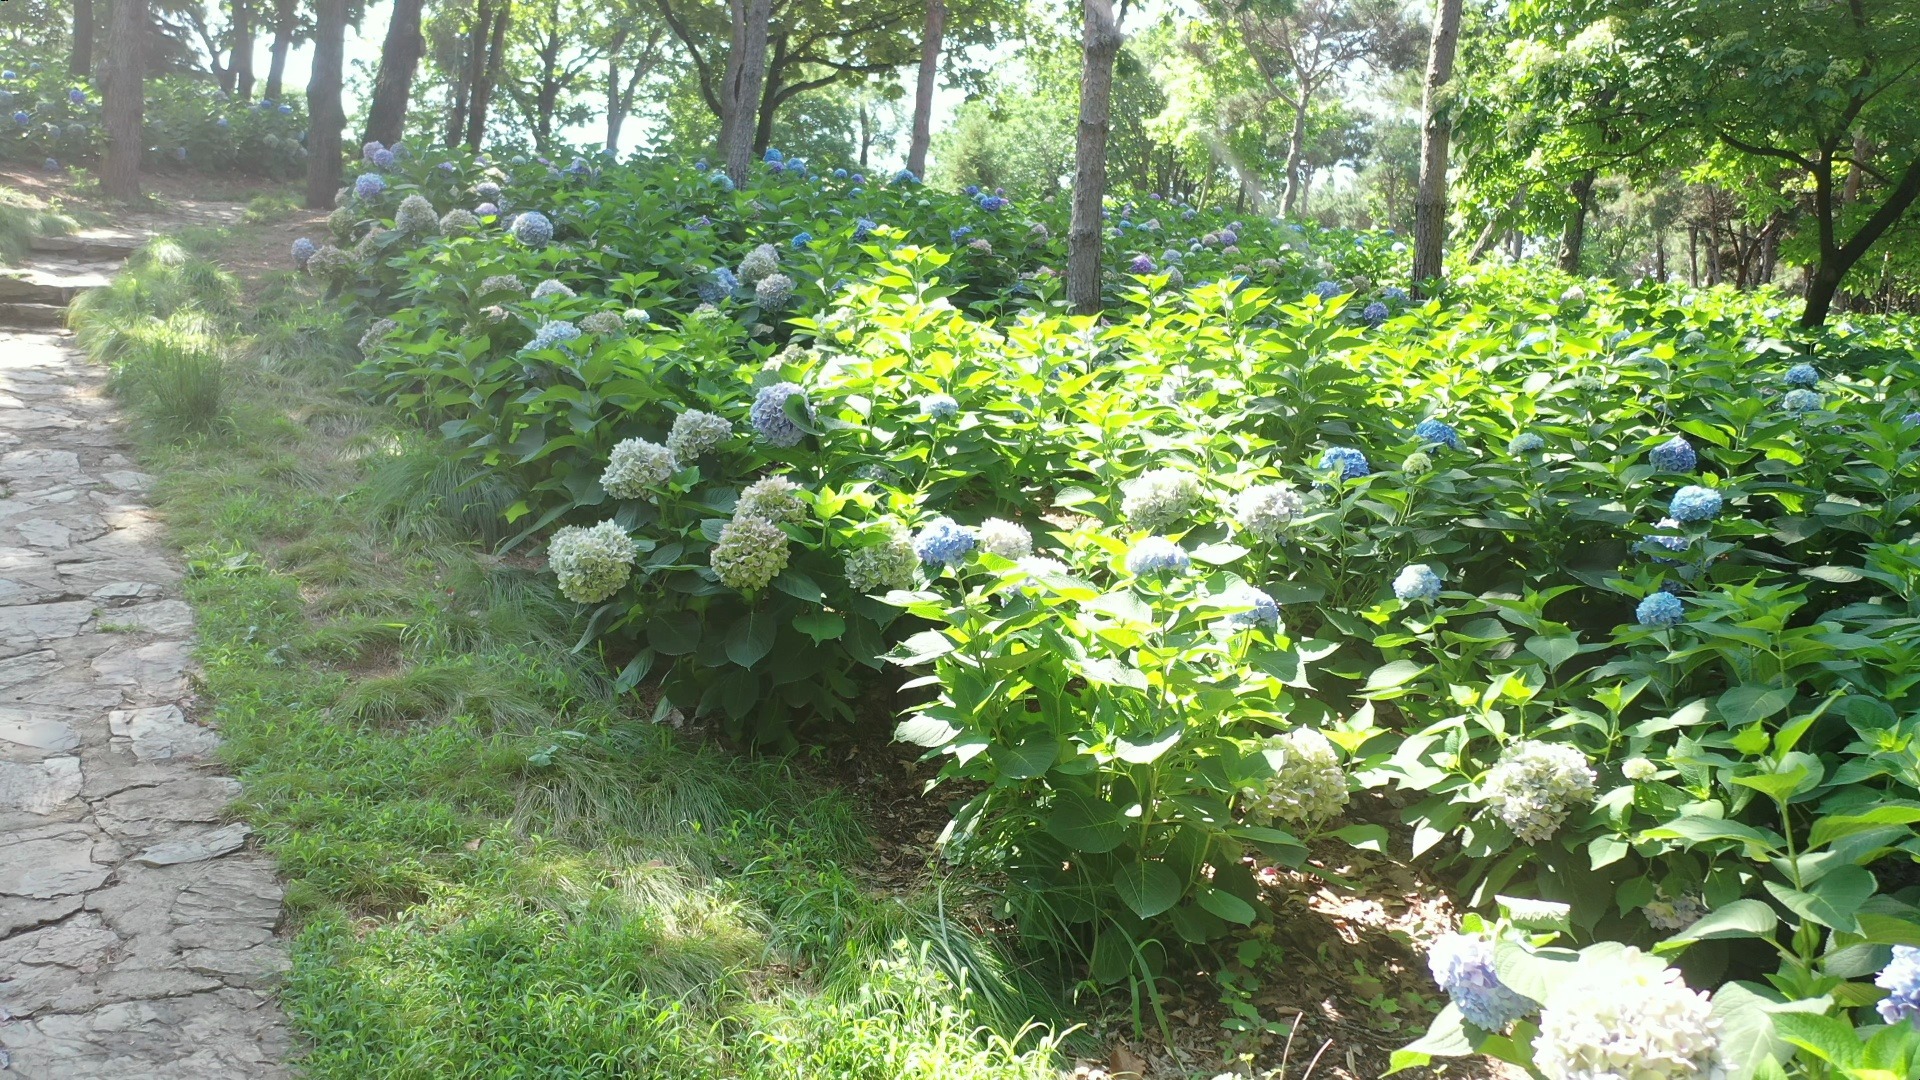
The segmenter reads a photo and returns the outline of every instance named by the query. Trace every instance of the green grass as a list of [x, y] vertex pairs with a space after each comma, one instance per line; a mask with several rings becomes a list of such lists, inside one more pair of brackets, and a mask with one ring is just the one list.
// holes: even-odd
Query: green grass
[[0, 187], [0, 265], [13, 265], [26, 255], [34, 237], [64, 235], [76, 227], [76, 220], [67, 214], [40, 206], [28, 197], [8, 188]]
[[75, 320], [89, 346], [130, 374], [155, 335], [200, 333], [224, 371], [222, 422], [212, 437], [176, 439], [157, 397], [129, 390], [171, 535], [189, 558], [188, 597], [198, 613], [206, 689], [244, 793], [239, 809], [281, 864], [296, 932], [285, 1005], [307, 1048], [301, 1065], [312, 1078], [931, 1078], [973, 1080], [1054, 1076], [1053, 1039], [1027, 1023], [1049, 1005], [963, 917], [938, 883], [897, 895], [866, 883], [869, 846], [854, 806], [780, 760], [736, 757], [678, 740], [568, 651], [579, 630], [543, 575], [488, 554], [502, 494], [341, 390], [354, 330], [286, 280], [244, 305], [236, 284], [187, 244], [157, 244]]

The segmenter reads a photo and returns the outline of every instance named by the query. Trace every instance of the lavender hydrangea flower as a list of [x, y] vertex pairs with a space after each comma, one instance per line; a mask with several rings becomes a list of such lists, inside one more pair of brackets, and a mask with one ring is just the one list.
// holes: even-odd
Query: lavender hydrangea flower
[[382, 149], [374, 152], [370, 159], [371, 163], [377, 168], [384, 170], [391, 169], [396, 163], [396, 157], [391, 150]]
[[295, 267], [302, 270], [306, 269], [310, 259], [318, 249], [317, 245], [311, 240], [305, 237], [300, 237], [293, 242], [291, 248], [291, 255]]
[[1904, 945], [1894, 945], [1891, 962], [1874, 978], [1875, 985], [1889, 991], [1888, 995], [1876, 1004], [1876, 1009], [1888, 1025], [1906, 1022], [1920, 1028], [1920, 948]]
[[378, 141], [370, 141], [362, 145], [362, 159], [369, 164], [373, 162], [373, 155], [377, 152], [385, 149], [384, 144]]
[[1494, 962], [1495, 943], [1484, 934], [1451, 933], [1438, 938], [1429, 949], [1429, 967], [1435, 981], [1470, 1023], [1484, 1030], [1498, 1032], [1538, 1009], [1538, 1004], [1512, 990], [1499, 981]]
[[975, 547], [978, 540], [973, 531], [956, 523], [952, 519], [942, 516], [928, 522], [913, 536], [912, 545], [922, 564], [930, 567], [939, 565], [952, 566], [964, 560]]
[[1719, 517], [1725, 503], [1722, 494], [1714, 489], [1696, 485], [1689, 485], [1682, 488], [1671, 498], [1668, 514], [1677, 522], [1685, 524], [1709, 521]]
[[1413, 429], [1413, 436], [1427, 445], [1442, 445], [1452, 449], [1460, 449], [1462, 444], [1456, 430], [1450, 425], [1436, 418], [1428, 418], [1419, 422]]
[[386, 190], [387, 184], [384, 178], [373, 172], [359, 175], [354, 184], [354, 192], [357, 197], [364, 200], [371, 200], [377, 198]]
[[1128, 572], [1138, 576], [1161, 572], [1185, 573], [1191, 565], [1190, 555], [1178, 545], [1163, 537], [1149, 535], [1136, 543], [1126, 552], [1125, 565]]
[[489, 181], [483, 181], [473, 187], [473, 192], [476, 197], [486, 202], [497, 203], [503, 194], [503, 190], [499, 184]]
[[989, 213], [996, 213], [1004, 209], [1011, 204], [1009, 199], [997, 194], [986, 194], [979, 197], [976, 201], [980, 209]]
[[1361, 319], [1370, 326], [1377, 327], [1383, 324], [1390, 317], [1391, 313], [1387, 305], [1380, 301], [1372, 301], [1361, 312]]
[[1685, 620], [1684, 606], [1676, 595], [1662, 591], [1649, 595], [1638, 604], [1636, 610], [1636, 619], [1642, 626], [1663, 627], [1675, 625]]
[[1676, 435], [1669, 440], [1654, 447], [1648, 456], [1651, 463], [1659, 471], [1678, 473], [1691, 473], [1697, 467], [1697, 454], [1691, 443], [1682, 436]]
[[1820, 373], [1812, 364], [1803, 362], [1792, 365], [1785, 373], [1783, 377], [1783, 382], [1790, 387], [1809, 388], [1817, 385], [1820, 379]]
[[554, 231], [551, 220], [538, 211], [528, 211], [515, 218], [512, 228], [513, 237], [522, 244], [530, 248], [543, 248], [551, 241]]
[[786, 404], [790, 398], [798, 396], [809, 417], [814, 412], [801, 387], [790, 382], [781, 382], [761, 388], [750, 411], [751, 422], [764, 440], [777, 447], [793, 447], [805, 437], [806, 432], [787, 415]]
[[1362, 451], [1350, 447], [1334, 446], [1323, 452], [1318, 463], [1318, 469], [1323, 472], [1337, 472], [1341, 480], [1350, 480], [1368, 475], [1371, 470], [1368, 460]]
[[1393, 592], [1398, 599], [1404, 602], [1431, 602], [1439, 597], [1443, 588], [1443, 583], [1437, 574], [1426, 564], [1413, 564], [1406, 567], [1397, 575], [1392, 584]]
[[1129, 268], [1131, 273], [1141, 275], [1152, 274], [1156, 269], [1153, 258], [1145, 254], [1140, 254], [1133, 257]]

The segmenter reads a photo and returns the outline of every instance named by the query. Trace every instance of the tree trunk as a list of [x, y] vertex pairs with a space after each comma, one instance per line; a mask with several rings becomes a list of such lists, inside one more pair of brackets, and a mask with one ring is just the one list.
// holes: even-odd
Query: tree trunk
[[723, 122], [723, 150], [727, 173], [737, 186], [746, 182], [759, 127], [761, 99], [766, 77], [769, 30], [773, 0], [730, 0], [733, 22], [726, 83], [722, 86]]
[[1577, 274], [1580, 268], [1592, 191], [1597, 175], [1595, 170], [1589, 169], [1581, 174], [1570, 186], [1570, 193], [1576, 203], [1564, 225], [1558, 259], [1559, 269], [1569, 274]]
[[1815, 170], [1817, 211], [1820, 216], [1820, 261], [1808, 278], [1806, 305], [1800, 324], [1804, 329], [1823, 326], [1834, 297], [1846, 275], [1876, 241], [1901, 218], [1920, 196], [1920, 155], [1909, 162], [1898, 182], [1881, 205], [1844, 244], [1835, 244], [1833, 224], [1834, 209], [1831, 196], [1830, 170]]
[[93, 0], [74, 0], [72, 24], [72, 41], [69, 65], [69, 73], [77, 79], [86, 79], [91, 75], [94, 31]]
[[929, 147], [933, 102], [947, 12], [944, 0], [928, 0], [916, 91], [912, 131], [907, 166], [918, 178], [926, 176], [926, 160]]
[[868, 167], [870, 151], [873, 140], [872, 127], [873, 129], [872, 116], [869, 103], [863, 97], [858, 107], [859, 149], [858, 164], [863, 173]]
[[144, 71], [149, 12], [147, 0], [116, 0], [111, 9], [108, 37], [108, 54], [103, 112], [107, 146], [101, 169], [100, 184], [103, 195], [125, 201], [137, 200], [141, 195], [139, 168], [144, 147], [143, 129]]
[[1299, 96], [1290, 133], [1284, 171], [1286, 184], [1282, 199], [1281, 215], [1290, 219], [1294, 217], [1303, 194], [1301, 176], [1307, 130], [1309, 102], [1307, 89], [1303, 86], [1298, 89]]
[[235, 94], [240, 101], [251, 100], [255, 80], [253, 58], [255, 46], [255, 10], [253, 0], [234, 0], [233, 40], [229, 65], [235, 80]]
[[1104, 236], [1103, 207], [1110, 122], [1112, 78], [1115, 60], [1123, 39], [1111, 0], [1084, 0], [1083, 59], [1070, 221], [1067, 296], [1072, 310], [1085, 316], [1100, 312]]
[[1655, 231], [1655, 277], [1658, 282], [1664, 283], [1669, 279], [1666, 241], [1666, 230], [1658, 227]]
[[267, 78], [262, 95], [264, 99], [279, 101], [283, 94], [283, 81], [287, 57], [298, 25], [298, 0], [277, 0], [275, 11], [275, 29], [270, 51], [270, 64]]
[[362, 143], [377, 141], [386, 144], [398, 143], [403, 137], [411, 85], [425, 44], [421, 32], [422, 0], [395, 0], [376, 76]]
[[465, 72], [458, 78], [453, 80], [446, 145], [450, 149], [459, 146], [464, 136], [467, 118], [472, 102], [473, 88], [479, 84], [484, 72], [486, 48], [492, 17], [491, 0], [477, 0], [465, 47]]
[[479, 80], [472, 86], [472, 95], [467, 120], [466, 144], [468, 149], [477, 152], [483, 139], [491, 95], [501, 76], [504, 63], [505, 41], [511, 15], [511, 0], [503, 0], [494, 13], [490, 36], [484, 51], [484, 62], [480, 69]]
[[616, 28], [608, 49], [605, 81], [606, 113], [606, 126], [605, 147], [610, 150], [616, 149], [627, 111], [623, 104], [622, 92], [623, 84], [620, 69], [620, 58], [629, 35], [629, 29], [623, 26]]
[[1458, 43], [1463, 0], [1438, 0], [1422, 97], [1424, 121], [1421, 144], [1421, 161], [1414, 216], [1414, 256], [1411, 276], [1414, 295], [1425, 296], [1428, 282], [1437, 282], [1443, 277], [1448, 208], [1447, 176], [1451, 122], [1444, 94], [1452, 72]]
[[327, 209], [333, 206], [342, 175], [341, 139], [345, 120], [341, 99], [347, 0], [314, 0], [315, 22], [314, 52], [307, 96], [309, 115], [308, 172], [304, 205], [310, 209]]

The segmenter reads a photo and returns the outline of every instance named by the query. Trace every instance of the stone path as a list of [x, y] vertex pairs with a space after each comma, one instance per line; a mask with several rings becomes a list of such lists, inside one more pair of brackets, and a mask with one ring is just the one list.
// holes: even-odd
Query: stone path
[[273, 991], [288, 963], [277, 934], [282, 894], [269, 858], [247, 846], [248, 829], [224, 815], [239, 787], [210, 758], [219, 738], [192, 716], [193, 613], [181, 598], [181, 574], [145, 501], [150, 479], [127, 456], [121, 412], [103, 393], [103, 371], [83, 360], [64, 331], [43, 328], [74, 291], [102, 283], [128, 239], [105, 233], [94, 248], [56, 243], [0, 286], [0, 1080], [209, 1080], [287, 1076], [280, 1063], [291, 1046]]

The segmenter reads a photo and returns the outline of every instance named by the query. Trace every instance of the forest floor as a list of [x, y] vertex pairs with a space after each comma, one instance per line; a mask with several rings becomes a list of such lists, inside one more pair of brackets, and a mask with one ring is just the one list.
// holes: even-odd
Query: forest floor
[[[276, 1076], [267, 1062], [293, 1045], [260, 1003], [282, 947], [293, 957], [283, 996], [303, 1044], [295, 1053], [312, 1076], [486, 1076], [503, 1061], [560, 1068], [643, 1049], [660, 1061], [727, 1058], [724, 1072], [660, 1068], [659, 1076], [831, 1076], [963, 1022], [903, 1004], [875, 1015], [874, 998], [918, 1000], [890, 983], [895, 940], [941, 956], [980, 957], [967, 942], [997, 943], [1016, 966], [967, 990], [969, 1006], [1011, 1034], [1029, 1014], [1074, 1032], [1065, 1057], [1080, 1075], [1374, 1080], [1441, 1004], [1424, 967], [1423, 943], [1455, 918], [1447, 892], [1417, 866], [1342, 845], [1316, 852], [1319, 875], [1275, 874], [1266, 882], [1281, 917], [1208, 967], [1162, 982], [1159, 1002], [1096, 993], [1020, 964], [1016, 936], [935, 849], [947, 807], [920, 794], [931, 769], [885, 739], [887, 702], [874, 702], [875, 730], [779, 762], [719, 751], [693, 732], [654, 725], [566, 652], [571, 628], [542, 606], [539, 577], [475, 541], [426, 440], [347, 388], [354, 352], [345, 325], [285, 279], [290, 241], [325, 230], [321, 215], [295, 209], [289, 194], [160, 177], [152, 213], [112, 213], [120, 228], [223, 225], [191, 247], [237, 275], [247, 340], [229, 371], [231, 403], [219, 435], [184, 441], [148, 425], [127, 429], [63, 331], [40, 331], [29, 349], [0, 337], [0, 409], [54, 405], [43, 428], [1, 423], [0, 471], [13, 488], [0, 503], [0, 672], [51, 652], [25, 698], [0, 675], [0, 820], [93, 845], [80, 885], [51, 896], [68, 914], [27, 917], [0, 946], [0, 1040], [23, 1071], [41, 1006], [14, 969], [93, 986], [160, 948], [250, 1018], [220, 1023], [228, 1041], [254, 1047], [253, 1071], [188, 1070], [178, 1076]], [[94, 900], [138, 876], [192, 873], [139, 860], [176, 833], [230, 851], [184, 867], [220, 867], [228, 891], [194, 917], [249, 941], [248, 963], [191, 959], [244, 954], [230, 941], [190, 942], [154, 908], [130, 931]], [[110, 754], [169, 778], [101, 788], [89, 756]], [[77, 919], [91, 938], [12, 955], [15, 940], [60, 926]], [[178, 667], [107, 663], [118, 698], [99, 690], [101, 659], [159, 647]], [[48, 177], [0, 177], [0, 185], [86, 209]], [[6, 516], [68, 490], [89, 517]], [[164, 761], [141, 761], [141, 732], [160, 730], [187, 749]], [[235, 782], [215, 778], [207, 724], [219, 727]], [[170, 1076], [132, 1070], [22, 1072], [21, 1076]], [[175, 1024], [184, 1043], [199, 1029], [157, 1010], [138, 1022]], [[201, 671], [188, 683], [187, 650], [198, 618]], [[103, 543], [140, 566], [123, 568], [88, 554]], [[75, 604], [73, 618], [48, 632], [44, 610]], [[1444, 1076], [1495, 1077], [1483, 1063], [1460, 1063]], [[1032, 1075], [954, 1065], [954, 1077]], [[7, 560], [41, 560], [42, 586]], [[12, 717], [48, 699], [61, 715]], [[114, 808], [133, 791], [145, 819]], [[107, 719], [138, 706], [153, 722]]]

